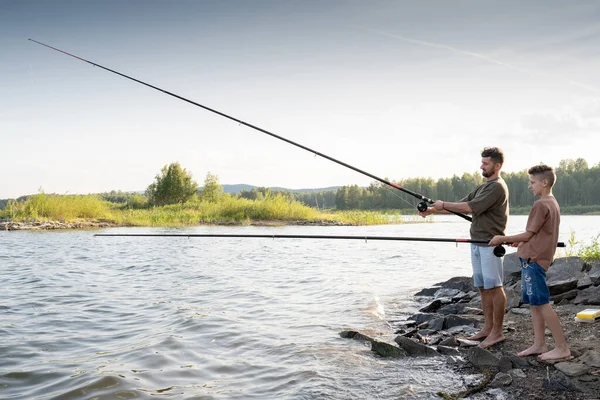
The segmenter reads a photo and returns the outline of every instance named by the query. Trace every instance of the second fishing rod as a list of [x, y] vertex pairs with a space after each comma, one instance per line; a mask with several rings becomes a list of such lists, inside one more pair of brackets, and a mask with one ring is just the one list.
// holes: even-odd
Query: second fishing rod
[[[269, 131], [247, 122], [227, 114], [201, 104], [171, 92], [106, 67], [59, 49], [35, 40], [29, 39], [31, 41], [56, 51], [123, 77], [171, 96], [221, 116], [258, 131], [312, 153], [369, 177], [377, 181], [401, 191], [421, 200], [417, 206], [417, 210], [422, 211], [427, 210], [429, 204], [434, 203], [434, 200], [382, 178], [315, 150]], [[461, 217], [468, 221], [473, 221], [470, 216], [457, 212], [450, 211], [451, 213]]]

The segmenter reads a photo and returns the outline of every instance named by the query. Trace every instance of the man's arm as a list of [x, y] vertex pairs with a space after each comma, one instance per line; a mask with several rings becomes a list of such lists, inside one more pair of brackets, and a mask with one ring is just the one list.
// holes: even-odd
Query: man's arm
[[446, 213], [452, 212], [456, 212], [465, 214], [469, 214], [473, 212], [473, 211], [467, 202], [446, 202], [439, 200], [434, 202], [432, 206], [437, 212], [442, 212], [446, 211]]

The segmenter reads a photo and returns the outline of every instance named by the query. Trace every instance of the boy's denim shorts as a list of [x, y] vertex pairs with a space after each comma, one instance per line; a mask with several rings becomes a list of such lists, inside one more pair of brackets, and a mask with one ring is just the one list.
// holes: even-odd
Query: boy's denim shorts
[[529, 263], [519, 257], [522, 268], [522, 277], [521, 281], [522, 285], [522, 297], [523, 303], [532, 305], [533, 306], [539, 306], [549, 304], [550, 299], [550, 295], [546, 280], [546, 271], [538, 264], [534, 262]]

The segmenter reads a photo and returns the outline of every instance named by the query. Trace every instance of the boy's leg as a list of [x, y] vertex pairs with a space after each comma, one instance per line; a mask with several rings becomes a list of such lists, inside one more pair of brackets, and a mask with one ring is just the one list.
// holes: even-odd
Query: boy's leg
[[562, 328], [560, 324], [560, 321], [556, 313], [549, 304], [547, 304], [540, 306], [542, 317], [543, 315], [544, 320], [552, 334], [555, 344], [555, 348], [552, 350], [541, 354], [539, 358], [542, 360], [552, 360], [565, 358], [570, 356], [571, 354], [570, 350], [566, 342]]
[[481, 247], [480, 252], [482, 273], [484, 282], [484, 292], [487, 292], [491, 299], [492, 306], [491, 315], [492, 322], [491, 329], [487, 337], [479, 346], [484, 349], [504, 340], [503, 331], [503, 321], [506, 310], [506, 296], [503, 287], [503, 258], [494, 256], [492, 247]]
[[521, 357], [532, 355], [539, 355], [548, 351], [545, 338], [545, 324], [544, 319], [541, 308], [542, 306], [530, 306], [531, 314], [534, 333], [534, 342], [532, 346], [516, 354]]

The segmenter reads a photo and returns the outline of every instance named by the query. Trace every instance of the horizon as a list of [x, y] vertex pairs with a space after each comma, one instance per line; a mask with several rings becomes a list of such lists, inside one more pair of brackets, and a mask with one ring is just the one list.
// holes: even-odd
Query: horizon
[[177, 160], [189, 171], [217, 171], [222, 181], [260, 182], [263, 187], [330, 187], [345, 182], [367, 187], [372, 180], [322, 158], [108, 72], [28, 41], [34, 39], [228, 114], [379, 176], [399, 180], [414, 177], [440, 178], [478, 169], [481, 148], [494, 145], [505, 150], [505, 170], [520, 171], [541, 161], [556, 166], [563, 159], [584, 158], [591, 166], [600, 163], [600, 56], [596, 50], [600, 45], [600, 3], [589, 0], [569, 4], [558, 0], [507, 1], [499, 3], [468, 1], [456, 5], [440, 0], [425, 3], [333, 0], [325, 3], [280, 2], [272, 0], [254, 2], [182, 1], [171, 3], [142, 0], [90, 2], [25, 0], [0, 3], [0, 88], [0, 127], [4, 167], [0, 198], [13, 198], [42, 189], [52, 193], [99, 193], [130, 187], [155, 176], [161, 166]]

